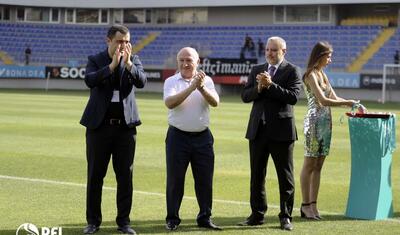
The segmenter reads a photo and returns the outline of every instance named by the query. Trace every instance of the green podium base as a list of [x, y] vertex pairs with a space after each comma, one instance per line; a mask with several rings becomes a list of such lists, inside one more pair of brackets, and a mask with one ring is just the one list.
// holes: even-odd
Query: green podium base
[[391, 182], [391, 173], [392, 153], [395, 147], [395, 116], [388, 118], [371, 118], [349, 117], [349, 123], [351, 146], [351, 175], [348, 202], [345, 216], [351, 218], [371, 220], [380, 220], [389, 218], [393, 216], [393, 206]]
[[351, 218], [371, 220], [381, 220], [393, 217], [392, 191], [390, 181], [391, 170], [390, 172], [392, 157], [389, 153], [387, 157], [375, 159], [375, 169], [367, 169], [366, 164], [371, 163], [368, 161], [362, 161], [357, 167], [365, 169], [361, 171], [352, 170], [349, 197], [345, 216]]

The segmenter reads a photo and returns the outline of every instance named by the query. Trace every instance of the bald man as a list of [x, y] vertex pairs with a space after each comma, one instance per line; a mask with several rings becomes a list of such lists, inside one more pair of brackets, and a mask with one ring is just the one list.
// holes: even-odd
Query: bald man
[[163, 98], [168, 110], [168, 122], [169, 126], [166, 139], [167, 188], [166, 186], [167, 206], [166, 229], [171, 231], [177, 229], [181, 221], [179, 215], [179, 211], [184, 192], [185, 174], [190, 162], [194, 179], [196, 195], [200, 210], [197, 217], [197, 223], [199, 227], [216, 230], [222, 230], [211, 221], [212, 199], [212, 188], [214, 165], [213, 137], [209, 128], [209, 105], [216, 107], [219, 103], [219, 96], [215, 89], [212, 79], [202, 71], [196, 71], [200, 61], [197, 51], [194, 48], [186, 47], [181, 49], [177, 55], [178, 73], [168, 78], [164, 84], [164, 89]]

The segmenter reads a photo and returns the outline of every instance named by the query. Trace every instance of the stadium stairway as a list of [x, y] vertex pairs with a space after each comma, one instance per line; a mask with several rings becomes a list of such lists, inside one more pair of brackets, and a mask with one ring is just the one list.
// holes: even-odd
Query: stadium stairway
[[146, 46], [152, 42], [157, 39], [157, 37], [162, 33], [160, 32], [151, 32], [149, 33], [148, 33], [147, 37], [144, 38], [137, 43], [135, 43], [132, 49], [132, 54], [136, 54], [137, 53], [141, 50]]
[[396, 28], [386, 28], [382, 30], [382, 31], [362, 52], [347, 68], [348, 73], [349, 72], [359, 72], [362, 68], [373, 56], [395, 33], [396, 32]]
[[394, 55], [396, 51], [396, 50], [400, 50], [400, 28], [397, 28], [395, 33], [379, 50], [363, 67], [362, 71], [382, 71], [384, 63], [385, 64], [393, 64], [394, 62]]

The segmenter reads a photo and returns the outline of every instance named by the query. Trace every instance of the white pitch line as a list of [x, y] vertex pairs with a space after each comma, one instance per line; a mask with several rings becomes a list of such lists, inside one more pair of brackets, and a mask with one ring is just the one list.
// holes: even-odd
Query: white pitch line
[[[86, 188], [86, 184], [82, 184], [69, 182], [50, 180], [21, 177], [4, 175], [0, 175], [0, 179], [6, 179], [13, 180], [26, 181], [38, 183], [42, 183], [58, 185], [72, 186], [77, 187]], [[249, 205], [249, 203], [248, 202], [228, 200], [217, 199], [213, 199], [213, 202], [223, 203], [226, 204], [245, 205]], [[150, 192], [134, 190], [134, 193], [161, 197], [165, 197], [165, 194], [162, 193]], [[319, 211], [323, 214], [336, 215], [343, 215], [340, 213], [330, 212], [324, 211]], [[116, 191], [116, 188], [113, 187], [103, 186], [103, 189], [109, 190]], [[184, 199], [193, 200], [197, 200], [196, 197], [188, 196], [184, 196]], [[385, 220], [389, 221], [396, 222], [400, 223], [400, 219], [389, 219], [391, 218]], [[279, 206], [273, 205], [268, 205], [268, 207], [279, 209]], [[294, 210], [299, 211], [299, 208], [294, 208]]]

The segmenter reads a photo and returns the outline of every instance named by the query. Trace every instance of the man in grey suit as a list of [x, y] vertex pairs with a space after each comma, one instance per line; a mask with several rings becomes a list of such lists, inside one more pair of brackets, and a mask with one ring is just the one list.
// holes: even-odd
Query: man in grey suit
[[250, 160], [251, 170], [251, 194], [250, 201], [252, 213], [246, 220], [238, 225], [260, 225], [264, 223], [264, 216], [267, 210], [266, 194], [265, 187], [265, 179], [269, 154], [272, 157], [278, 177], [280, 196], [280, 214], [279, 214], [281, 229], [286, 230], [292, 230], [291, 218], [294, 200], [293, 152], [294, 142], [297, 138], [293, 108], [297, 101], [300, 93], [301, 85], [301, 76], [300, 69], [284, 59], [286, 52], [286, 43], [281, 37], [272, 37], [268, 39], [265, 50], [265, 54], [267, 62], [253, 67], [251, 71], [247, 82], [242, 93], [242, 100], [246, 103], [253, 102], [253, 104], [248, 125], [246, 136], [249, 141]]

